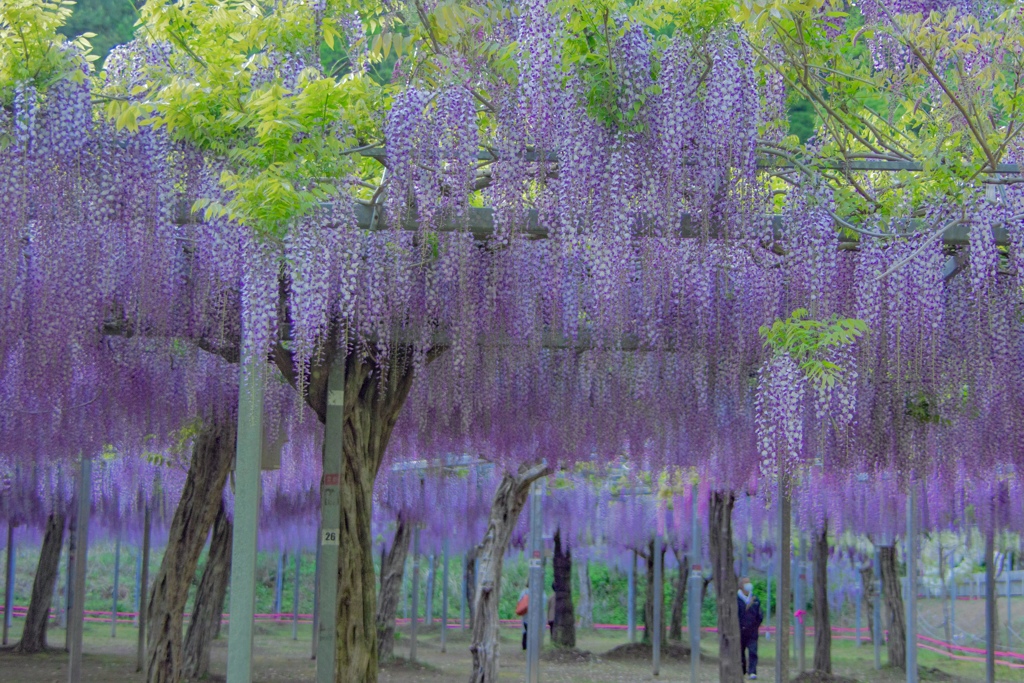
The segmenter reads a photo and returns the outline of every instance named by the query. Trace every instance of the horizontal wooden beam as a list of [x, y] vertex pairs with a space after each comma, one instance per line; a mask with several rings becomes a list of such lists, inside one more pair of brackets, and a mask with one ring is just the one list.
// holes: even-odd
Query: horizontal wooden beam
[[[866, 160], [861, 159], [849, 161], [839, 161], [816, 165], [812, 162], [805, 163], [807, 167], [838, 171], [923, 172], [923, 163], [910, 161]], [[759, 158], [757, 164], [760, 169], [794, 169], [796, 165], [777, 158]], [[1020, 164], [997, 164], [995, 171], [984, 170], [983, 174], [1013, 175], [1022, 173], [1022, 169]], [[529, 162], [544, 160], [551, 163], [557, 163], [558, 159], [554, 152], [539, 154], [534, 150], [527, 150], [524, 155], [524, 159]], [[386, 160], [386, 150], [382, 147], [370, 147], [359, 152], [362, 156], [375, 159], [382, 162]], [[492, 152], [484, 150], [476, 154], [477, 161], [494, 161], [499, 158]], [[697, 161], [686, 161], [687, 166], [696, 166], [702, 163]]]
[[[493, 210], [489, 208], [470, 208], [466, 216], [458, 219], [452, 218], [445, 219], [437, 229], [442, 232], [467, 231], [482, 239], [493, 235], [495, 229]], [[515, 233], [542, 240], [550, 235], [548, 228], [540, 222], [538, 210], [529, 210], [525, 224], [516, 228]], [[384, 225], [378, 212], [366, 204], [355, 203], [355, 215], [358, 226], [362, 229], [382, 229]], [[946, 230], [943, 236], [943, 243], [951, 245], [967, 245], [969, 238], [969, 227], [965, 225], [957, 225]], [[667, 236], [679, 238], [695, 238], [701, 235], [700, 227], [694, 225], [690, 216], [686, 214], [682, 218], [679, 226]], [[783, 216], [772, 214], [771, 219], [774, 240], [781, 240], [785, 234]], [[997, 243], [1002, 246], [1008, 245], [1008, 237], [1005, 227], [997, 226], [992, 229]], [[415, 231], [419, 229], [417, 222], [407, 220], [402, 227], [407, 230]], [[844, 234], [839, 241], [852, 245], [859, 241]], [[712, 225], [709, 232], [712, 237], [720, 236], [721, 232]], [[641, 225], [637, 226], [642, 230], [647, 229], [653, 235], [657, 234], [652, 226]]]

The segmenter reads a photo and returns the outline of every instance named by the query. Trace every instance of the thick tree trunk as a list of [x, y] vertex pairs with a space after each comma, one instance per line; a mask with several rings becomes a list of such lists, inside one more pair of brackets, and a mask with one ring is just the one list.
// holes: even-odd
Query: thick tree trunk
[[868, 632], [872, 641], [874, 637], [874, 605], [875, 585], [873, 565], [869, 562], [866, 566], [862, 566], [860, 570], [862, 589], [862, 614], [866, 615], [868, 628]]
[[683, 607], [688, 585], [689, 567], [689, 556], [681, 553], [679, 549], [673, 547], [673, 552], [679, 566], [679, 572], [677, 578], [676, 591], [672, 601], [671, 616], [668, 638], [672, 640], [681, 641], [682, 637]]
[[[643, 618], [644, 630], [642, 639], [643, 643], [651, 643], [653, 628], [654, 597], [655, 593], [654, 586], [654, 544], [653, 539], [648, 542], [647, 552], [638, 554], [645, 559], [647, 572], [646, 581], [646, 592]], [[662, 565], [661, 575], [664, 580], [664, 558], [666, 549], [663, 544], [658, 560]], [[665, 619], [666, 611], [663, 603], [660, 612], [662, 618], [661, 633], [665, 633]], [[664, 589], [661, 594], [664, 602]]]
[[831, 628], [830, 611], [828, 599], [828, 577], [827, 573], [829, 549], [828, 536], [828, 523], [826, 519], [820, 532], [816, 538], [814, 552], [814, 620], [815, 636], [814, 671], [832, 674], [831, 645]]
[[[354, 354], [346, 358], [342, 468], [340, 480], [340, 526], [336, 632], [337, 636], [336, 679], [339, 683], [376, 683], [378, 674], [377, 603], [371, 520], [374, 483], [395, 424], [412, 384], [414, 367], [404, 353], [393, 352], [390, 367], [382, 378], [382, 369]], [[323, 410], [317, 414], [326, 415], [326, 401], [324, 397]]]
[[592, 593], [589, 572], [589, 563], [585, 558], [584, 561], [576, 563], [579, 585], [579, 624], [581, 629], [592, 629], [594, 624], [593, 619], [593, 612]]
[[236, 427], [232, 416], [222, 416], [203, 428], [195, 439], [191, 461], [182, 494], [169, 530], [168, 544], [148, 597], [147, 618], [147, 683], [178, 683], [184, 676], [182, 635], [184, 610], [201, 553], [220, 506], [226, 481], [235, 451]]
[[739, 683], [742, 679], [741, 638], [737, 605], [738, 581], [734, 571], [734, 557], [732, 537], [732, 513], [736, 495], [731, 491], [715, 491], [711, 494], [709, 514], [709, 542], [717, 599], [717, 618], [719, 649], [719, 682], [724, 683]]
[[472, 546], [466, 554], [464, 570], [465, 586], [465, 594], [466, 603], [469, 607], [467, 617], [468, 627], [472, 630], [473, 624], [473, 609], [475, 593], [476, 579], [476, 561], [478, 550], [478, 546]]
[[232, 526], [222, 500], [215, 521], [206, 565], [196, 593], [191, 619], [184, 642], [183, 661], [184, 678], [188, 680], [205, 678], [210, 670], [210, 647], [220, 623], [230, 576], [232, 536]]
[[557, 647], [574, 648], [576, 644], [575, 619], [571, 589], [572, 579], [572, 561], [571, 550], [567, 544], [563, 552], [561, 541], [560, 529], [556, 529], [554, 537], [553, 571], [554, 615], [554, 621], [552, 633], [552, 641]]
[[889, 665], [906, 670], [906, 630], [904, 606], [900, 581], [898, 574], [895, 546], [884, 546], [879, 548], [883, 597], [887, 610], [888, 615], [889, 631], [887, 641], [887, 652]]
[[383, 554], [381, 566], [381, 589], [377, 604], [376, 623], [378, 643], [378, 659], [383, 662], [394, 658], [395, 623], [404, 575], [404, 569], [409, 548], [412, 526], [403, 515], [399, 514], [392, 545], [388, 551]]
[[479, 589], [474, 596], [473, 611], [473, 634], [470, 649], [473, 661], [470, 683], [498, 683], [499, 646], [498, 631], [498, 610], [503, 559], [508, 547], [509, 540], [528, 497], [530, 485], [538, 479], [549, 474], [551, 470], [543, 465], [522, 465], [516, 474], [506, 473], [497, 487], [492, 504], [486, 533], [478, 551], [476, 562]]
[[55, 512], [49, 515], [35, 575], [32, 592], [21, 639], [15, 647], [15, 651], [21, 653], [37, 653], [47, 650], [46, 637], [50, 608], [59, 571], [59, 566], [65, 521], [63, 513]]

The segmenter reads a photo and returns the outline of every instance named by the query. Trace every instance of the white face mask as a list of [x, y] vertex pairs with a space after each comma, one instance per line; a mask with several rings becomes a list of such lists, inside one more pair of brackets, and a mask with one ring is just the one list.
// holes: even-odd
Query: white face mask
[[749, 595], [752, 593], [753, 585], [750, 583], [745, 583], [743, 587], [744, 591]]

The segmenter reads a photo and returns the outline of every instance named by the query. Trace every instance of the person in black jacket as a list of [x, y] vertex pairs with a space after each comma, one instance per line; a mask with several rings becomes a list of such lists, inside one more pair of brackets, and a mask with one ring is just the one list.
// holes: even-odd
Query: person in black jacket
[[751, 679], [757, 679], [758, 644], [759, 628], [763, 621], [763, 615], [759, 599], [753, 593], [753, 585], [748, 577], [742, 577], [740, 581], [741, 588], [738, 592], [738, 603], [739, 621], [741, 633], [741, 645], [743, 673]]

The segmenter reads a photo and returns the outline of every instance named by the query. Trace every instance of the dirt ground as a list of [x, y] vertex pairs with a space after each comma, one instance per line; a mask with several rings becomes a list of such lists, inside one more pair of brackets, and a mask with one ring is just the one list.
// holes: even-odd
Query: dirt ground
[[[637, 681], [690, 681], [690, 663], [667, 658], [663, 660], [660, 677], [653, 677], [649, 661], [610, 661], [601, 655], [625, 642], [624, 632], [580, 633], [578, 649], [593, 653], [591, 657], [545, 656], [540, 674], [546, 683], [631, 683]], [[382, 669], [380, 683], [436, 683], [467, 680], [470, 667], [467, 634], [457, 630], [449, 630], [446, 654], [440, 651], [440, 629], [436, 626], [422, 630], [418, 639], [419, 664], [400, 661]], [[257, 683], [306, 683], [314, 679], [315, 663], [310, 658], [310, 626], [301, 626], [298, 641], [292, 641], [290, 624], [259, 624], [256, 631], [254, 672]], [[135, 672], [136, 630], [129, 626], [119, 626], [117, 638], [110, 638], [110, 625], [90, 623], [86, 625], [83, 681], [90, 683], [143, 683], [143, 676]], [[20, 656], [0, 651], [0, 683], [63, 683], [67, 680], [66, 655], [62, 650], [39, 656]], [[903, 672], [888, 669], [874, 670], [872, 648], [867, 644], [859, 649], [850, 641], [833, 641], [835, 673], [866, 683], [898, 683], [904, 680]], [[984, 680], [983, 664], [955, 662], [922, 650], [920, 657], [923, 681], [974, 682]], [[502, 630], [501, 681], [523, 681], [525, 662], [517, 630]], [[214, 674], [225, 675], [227, 643], [226, 630], [214, 644], [212, 656]], [[760, 672], [762, 680], [770, 680], [773, 664], [773, 641], [762, 639]], [[1024, 683], [1024, 671], [997, 670], [998, 680]], [[716, 664], [706, 663], [701, 667], [700, 682], [718, 681]], [[702, 653], [717, 656], [717, 643], [709, 633], [702, 643]], [[408, 654], [409, 636], [400, 632], [395, 652], [401, 655]], [[49, 638], [51, 645], [64, 645], [64, 631], [52, 630]], [[16, 620], [11, 642], [16, 642], [21, 626]], [[813, 644], [808, 643], [807, 661], [811, 662]]]

